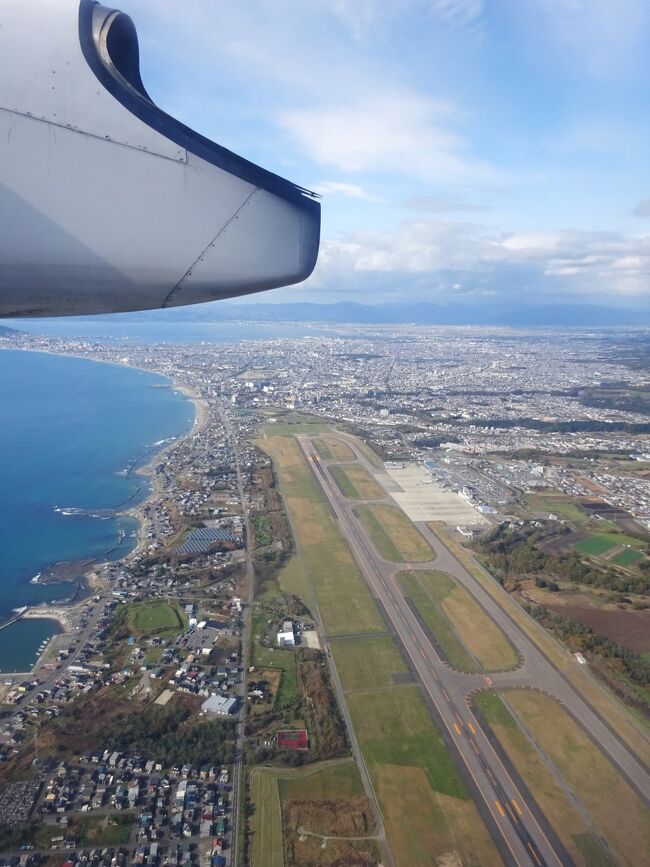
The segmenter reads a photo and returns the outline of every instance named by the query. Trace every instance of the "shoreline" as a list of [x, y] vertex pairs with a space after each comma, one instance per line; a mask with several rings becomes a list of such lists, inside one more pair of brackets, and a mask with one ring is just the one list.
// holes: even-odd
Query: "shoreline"
[[[134, 506], [125, 508], [128, 499], [112, 512], [112, 518], [129, 517], [137, 521], [137, 537], [134, 547], [122, 557], [112, 561], [103, 556], [86, 561], [86, 568], [81, 570], [76, 578], [68, 580], [75, 597], [82, 588], [82, 597], [66, 605], [45, 602], [35, 606], [29, 606], [16, 622], [22, 619], [41, 619], [54, 621], [61, 631], [52, 636], [31, 669], [33, 675], [57, 634], [69, 634], [73, 628], [71, 621], [74, 609], [83, 603], [90, 595], [106, 588], [106, 582], [99, 576], [99, 570], [109, 562], [118, 563], [127, 561], [142, 551], [147, 541], [144, 534], [145, 520], [144, 510], [160, 493], [160, 486], [153, 472], [154, 463], [185, 438], [202, 430], [208, 422], [207, 402], [190, 387], [159, 371], [117, 361], [93, 358], [73, 352], [55, 352], [44, 348], [32, 349], [0, 347], [0, 351], [36, 352], [60, 357], [75, 358], [100, 364], [108, 364], [161, 377], [169, 383], [169, 387], [185, 396], [194, 404], [194, 422], [188, 430], [158, 447], [151, 445], [151, 451], [135, 461], [129, 469], [128, 475], [140, 476], [148, 480], [148, 493]], [[50, 564], [44, 572], [58, 564]], [[13, 674], [0, 670], [0, 674]]]

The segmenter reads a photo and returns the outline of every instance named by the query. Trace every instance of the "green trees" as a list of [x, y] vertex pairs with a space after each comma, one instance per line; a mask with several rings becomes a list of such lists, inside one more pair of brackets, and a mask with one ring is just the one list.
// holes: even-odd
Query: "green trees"
[[179, 703], [172, 703], [164, 707], [147, 707], [137, 712], [129, 712], [113, 719], [107, 738], [108, 748], [130, 754], [141, 753], [156, 759], [166, 766], [177, 764], [231, 764], [234, 756], [233, 740], [235, 732], [234, 720], [228, 719], [188, 724], [189, 710]]
[[575, 583], [603, 587], [616, 592], [642, 594], [650, 591], [650, 574], [645, 570], [641, 575], [625, 574], [614, 569], [600, 568], [584, 562], [577, 552], [547, 554], [538, 546], [539, 542], [568, 533], [568, 528], [554, 525], [550, 529], [545, 525], [538, 526], [535, 522], [515, 526], [502, 524], [485, 534], [474, 544], [474, 549], [485, 557], [489, 568], [501, 584], [507, 576], [535, 576], [540, 575], [554, 579], [565, 579]]

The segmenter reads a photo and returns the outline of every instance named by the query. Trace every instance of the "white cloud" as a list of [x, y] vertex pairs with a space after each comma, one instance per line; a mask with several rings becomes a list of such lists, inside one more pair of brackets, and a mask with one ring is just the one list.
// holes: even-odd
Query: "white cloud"
[[414, 176], [431, 181], [437, 179], [448, 181], [462, 176], [463, 180], [492, 178], [494, 174], [488, 166], [466, 155], [464, 140], [447, 127], [458, 114], [451, 106], [407, 90], [391, 92], [384, 90], [380, 96], [363, 96], [347, 103], [340, 101], [319, 107], [289, 111], [280, 114], [279, 121], [283, 128], [295, 138], [313, 161], [348, 172], [382, 171]]
[[378, 202], [382, 199], [371, 194], [364, 188], [357, 184], [334, 181], [326, 181], [313, 185], [313, 191], [323, 196], [341, 196], [358, 199], [370, 202]]
[[350, 285], [351, 281], [391, 276], [397, 286], [406, 278], [430, 277], [430, 284], [449, 294], [457, 283], [466, 290], [473, 285], [476, 291], [504, 294], [511, 290], [514, 273], [520, 299], [559, 295], [627, 296], [650, 299], [650, 236], [636, 237], [615, 233], [566, 231], [512, 233], [497, 235], [485, 227], [470, 223], [423, 219], [404, 222], [390, 232], [353, 232], [341, 238], [324, 242], [314, 284], [323, 286]]

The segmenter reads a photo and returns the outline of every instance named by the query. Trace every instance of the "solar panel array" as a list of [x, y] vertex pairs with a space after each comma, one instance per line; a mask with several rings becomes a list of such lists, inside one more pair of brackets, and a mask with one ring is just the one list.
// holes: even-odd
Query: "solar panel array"
[[217, 528], [200, 528], [189, 533], [184, 543], [175, 549], [175, 553], [180, 554], [188, 553], [195, 554], [207, 553], [213, 545], [218, 542], [234, 542], [235, 538], [230, 532]]

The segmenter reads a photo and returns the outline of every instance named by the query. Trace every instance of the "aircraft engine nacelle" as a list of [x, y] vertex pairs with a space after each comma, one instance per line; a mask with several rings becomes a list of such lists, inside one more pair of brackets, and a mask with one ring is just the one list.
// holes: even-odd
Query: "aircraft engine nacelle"
[[2, 0], [0, 7], [0, 316], [45, 316], [102, 313], [184, 305], [247, 294], [306, 280], [315, 266], [319, 246], [320, 205], [309, 192], [244, 159], [189, 129], [156, 107], [141, 83], [137, 34], [130, 17], [87, 0]]

